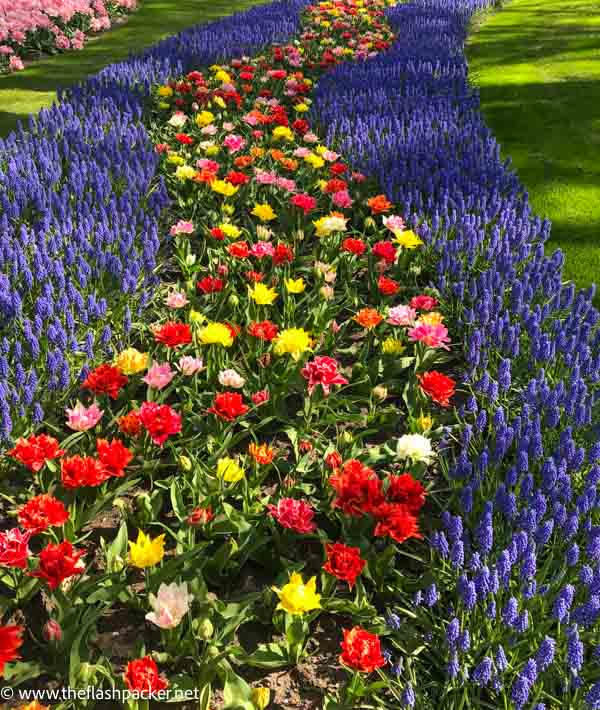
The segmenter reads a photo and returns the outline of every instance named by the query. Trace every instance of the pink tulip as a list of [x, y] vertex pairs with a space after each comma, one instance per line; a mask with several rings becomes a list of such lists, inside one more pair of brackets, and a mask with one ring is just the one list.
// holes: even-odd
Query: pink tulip
[[151, 387], [160, 390], [167, 386], [171, 381], [175, 375], [175, 373], [170, 367], [169, 363], [160, 364], [156, 362], [153, 362], [146, 375], [142, 380]]
[[169, 308], [173, 309], [182, 308], [190, 302], [184, 292], [171, 292], [165, 299], [165, 303]]
[[190, 356], [182, 356], [178, 363], [178, 368], [184, 375], [189, 376], [193, 375], [197, 372], [201, 371], [204, 367], [203, 360], [201, 359]]
[[101, 419], [104, 412], [94, 403], [86, 408], [79, 400], [72, 409], [66, 409], [67, 419], [66, 425], [71, 429], [81, 432], [89, 430], [96, 426]]
[[179, 220], [176, 224], [171, 227], [170, 232], [171, 236], [176, 236], [180, 234], [192, 234], [194, 231], [194, 227], [193, 223], [189, 221]]

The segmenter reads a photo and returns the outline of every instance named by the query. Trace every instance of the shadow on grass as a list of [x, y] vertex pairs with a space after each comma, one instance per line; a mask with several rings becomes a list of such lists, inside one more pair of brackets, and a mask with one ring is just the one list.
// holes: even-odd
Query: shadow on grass
[[[566, 254], [565, 276], [584, 288], [600, 280], [600, 10], [595, 0], [511, 0], [500, 11], [476, 16], [467, 49], [471, 83], [479, 88], [484, 119], [501, 146], [503, 157], [509, 157], [527, 190], [535, 213], [552, 220], [552, 231], [548, 251], [560, 246]], [[600, 305], [600, 295], [595, 304]]]
[[[525, 186], [535, 213], [552, 221], [552, 229], [548, 252], [560, 247], [566, 254], [565, 277], [584, 287], [600, 282], [600, 78], [591, 81], [571, 80], [540, 84], [484, 85], [480, 90], [484, 119], [501, 146], [503, 157], [510, 158], [513, 166]], [[600, 293], [594, 303], [600, 307]]]

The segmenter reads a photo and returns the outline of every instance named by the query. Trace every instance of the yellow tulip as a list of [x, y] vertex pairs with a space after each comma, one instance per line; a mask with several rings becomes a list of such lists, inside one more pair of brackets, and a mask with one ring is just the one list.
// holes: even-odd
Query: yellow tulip
[[275, 289], [269, 287], [262, 283], [258, 282], [252, 287], [248, 287], [249, 295], [258, 305], [270, 305], [277, 299], [278, 295]]
[[290, 614], [296, 615], [300, 615], [312, 610], [321, 608], [320, 601], [320, 595], [316, 594], [316, 577], [313, 576], [305, 585], [302, 576], [295, 572], [291, 574], [289, 582], [280, 589], [275, 587], [272, 588], [280, 599], [277, 609], [281, 609]]
[[262, 221], [270, 221], [276, 218], [277, 216], [271, 206], [267, 203], [263, 203], [261, 204], [256, 204], [251, 213], [253, 215], [257, 217]]
[[236, 460], [229, 457], [224, 457], [218, 460], [217, 465], [216, 475], [220, 478], [227, 482], [234, 483], [245, 477], [245, 469], [239, 465]]
[[134, 348], [127, 348], [120, 353], [116, 358], [115, 363], [124, 374], [129, 375], [133, 375], [146, 369], [148, 365], [148, 353], [143, 353]]
[[230, 347], [233, 343], [233, 336], [230, 329], [225, 324], [217, 322], [210, 323], [200, 331], [199, 336], [200, 342], [206, 345], [214, 344], [218, 344], [224, 347]]
[[305, 290], [306, 286], [303, 278], [294, 279], [290, 278], [285, 280], [285, 285], [288, 292], [293, 294], [297, 294], [301, 293]]
[[140, 568], [144, 568], [151, 567], [159, 563], [164, 558], [164, 546], [165, 534], [162, 534], [153, 539], [146, 535], [140, 530], [136, 542], [129, 541], [130, 551], [130, 561], [133, 566]]

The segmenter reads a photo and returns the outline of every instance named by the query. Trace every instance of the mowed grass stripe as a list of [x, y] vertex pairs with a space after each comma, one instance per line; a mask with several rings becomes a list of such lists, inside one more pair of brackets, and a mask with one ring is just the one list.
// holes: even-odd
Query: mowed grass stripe
[[471, 80], [480, 90], [485, 119], [501, 145], [503, 156], [510, 157], [529, 194], [535, 213], [551, 219], [553, 226], [549, 248], [561, 247], [566, 255], [565, 276], [583, 287], [600, 282], [600, 2], [593, 0], [512, 0], [501, 9], [478, 18], [469, 42], [468, 53]]

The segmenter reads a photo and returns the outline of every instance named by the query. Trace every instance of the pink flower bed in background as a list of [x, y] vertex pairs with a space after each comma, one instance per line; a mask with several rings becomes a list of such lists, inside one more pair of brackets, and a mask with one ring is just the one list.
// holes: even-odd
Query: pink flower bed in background
[[0, 72], [23, 70], [23, 59], [40, 53], [54, 53], [71, 49], [80, 49], [84, 46], [87, 35], [109, 29], [114, 17], [133, 11], [136, 7], [138, 0], [21, 0], [17, 3], [13, 0], [0, 0]]

